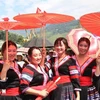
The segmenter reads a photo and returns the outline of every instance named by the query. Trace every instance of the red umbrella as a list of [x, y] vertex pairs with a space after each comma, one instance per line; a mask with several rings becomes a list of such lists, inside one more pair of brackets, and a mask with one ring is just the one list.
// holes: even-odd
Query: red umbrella
[[[40, 27], [41, 26], [37, 24], [33, 25], [33, 24], [28, 25], [30, 24], [25, 24], [21, 22], [13, 21], [9, 21], [9, 20], [8, 16], [7, 18], [3, 18], [4, 21], [0, 21], [0, 30], [5, 30], [6, 32], [6, 41], [7, 55], [7, 61], [8, 59], [8, 30], [13, 30], [26, 29], [35, 28], [33, 27], [37, 28], [35, 27]], [[35, 26], [35, 25], [36, 25], [37, 26]]]
[[80, 22], [82, 26], [83, 27], [88, 31], [96, 35], [100, 36], [100, 12], [94, 12], [96, 13], [92, 13], [86, 14], [80, 17]]
[[95, 36], [92, 34], [88, 32], [81, 28], [77, 29], [72, 29], [67, 35], [68, 44], [71, 49], [76, 53], [74, 54], [78, 54], [79, 53], [77, 47], [78, 40], [82, 37], [86, 37], [89, 38], [91, 43], [90, 46], [89, 52], [88, 52], [90, 56], [95, 57], [97, 52], [99, 51], [100, 47], [100, 43], [96, 36]]
[[56, 24], [60, 23], [67, 22], [74, 20], [75, 18], [71, 16], [62, 14], [52, 13], [47, 13], [44, 11], [45, 12], [41, 12], [41, 11], [38, 7], [39, 11], [39, 13], [37, 10], [37, 13], [23, 14], [18, 15], [13, 18], [16, 20], [21, 21], [27, 23], [25, 22], [32, 23], [38, 23], [42, 24], [44, 36], [43, 47], [45, 44], [45, 29], [44, 29], [47, 23], [48, 24]]
[[[60, 78], [59, 76], [55, 82], [54, 81], [50, 81], [47, 83], [45, 88], [49, 93], [53, 90], [57, 88], [56, 82], [57, 83], [60, 79]], [[34, 100], [41, 100], [44, 99], [40, 96], [39, 96]]]
[[56, 24], [60, 23], [67, 22], [74, 20], [75, 18], [71, 16], [62, 14], [52, 13], [46, 13], [45, 11], [41, 13], [35, 13], [25, 14], [21, 14], [14, 17], [15, 20], [21, 21], [27, 23], [25, 22], [32, 23], [41, 23], [42, 25], [51, 24]]
[[20, 22], [19, 23], [19, 24], [13, 27], [11, 30], [18, 30], [29, 29], [38, 28], [42, 27], [42, 25], [37, 23], [37, 24], [26, 23]]

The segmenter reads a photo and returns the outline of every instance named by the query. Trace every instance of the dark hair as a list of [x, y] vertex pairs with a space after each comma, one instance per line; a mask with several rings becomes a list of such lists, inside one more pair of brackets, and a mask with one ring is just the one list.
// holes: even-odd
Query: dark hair
[[54, 43], [54, 46], [58, 45], [60, 43], [61, 45], [61, 40], [64, 44], [67, 51], [68, 45], [67, 39], [64, 38], [64, 37], [60, 37], [56, 39]]
[[90, 40], [89, 39], [85, 37], [81, 37], [78, 42], [78, 46], [80, 43], [80, 42], [85, 41], [88, 45], [88, 49], [90, 46]]
[[[6, 49], [6, 41], [5, 41], [2, 46], [1, 50], [2, 56], [3, 54]], [[9, 40], [8, 41], [8, 47], [11, 45], [15, 46], [17, 49], [17, 46], [13, 41]]]
[[30, 56], [32, 56], [32, 51], [35, 49], [41, 50], [37, 47], [33, 46], [34, 47], [30, 47], [28, 51], [28, 56], [32, 57]]

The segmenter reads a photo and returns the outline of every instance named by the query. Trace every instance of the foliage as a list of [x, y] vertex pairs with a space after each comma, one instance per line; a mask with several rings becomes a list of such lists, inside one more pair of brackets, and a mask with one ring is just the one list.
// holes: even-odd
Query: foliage
[[5, 31], [0, 31], [0, 40], [5, 40], [5, 35], [6, 37], [5, 32]]
[[56, 24], [52, 25], [48, 25], [46, 28], [46, 38], [53, 43], [54, 43], [55, 39], [59, 37], [66, 37], [66, 36], [71, 30], [72, 29], [81, 27], [79, 23], [79, 20], [75, 20], [73, 21], [72, 21], [68, 23]]
[[[23, 37], [20, 35], [8, 32], [8, 40], [11, 40], [18, 44], [22, 45], [24, 41], [24, 37]], [[0, 31], [0, 40], [5, 40], [6, 39], [6, 35], [5, 31]]]

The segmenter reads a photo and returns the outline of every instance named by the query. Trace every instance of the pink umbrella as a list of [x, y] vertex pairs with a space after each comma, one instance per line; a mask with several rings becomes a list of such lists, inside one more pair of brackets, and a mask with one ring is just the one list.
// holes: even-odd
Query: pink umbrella
[[76, 53], [74, 54], [78, 54], [79, 53], [77, 47], [78, 40], [82, 37], [86, 37], [89, 38], [90, 42], [91, 42], [89, 51], [88, 52], [89, 55], [93, 57], [95, 57], [97, 52], [99, 51], [100, 47], [100, 42], [98, 38], [92, 34], [88, 32], [81, 28], [77, 28], [79, 29], [73, 29], [67, 34], [66, 39], [67, 37], [69, 47]]

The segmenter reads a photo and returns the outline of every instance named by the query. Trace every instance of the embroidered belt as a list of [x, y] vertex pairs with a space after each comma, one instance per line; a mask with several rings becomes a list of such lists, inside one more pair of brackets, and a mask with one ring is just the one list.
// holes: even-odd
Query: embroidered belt
[[0, 95], [15, 96], [20, 94], [19, 91], [19, 87], [15, 87], [15, 88], [2, 89], [0, 89]]
[[92, 81], [90, 77], [82, 77], [78, 78], [80, 79], [80, 85], [83, 86], [88, 86], [92, 85]]
[[66, 75], [62, 75], [64, 76], [58, 76], [53, 77], [53, 81], [54, 81], [59, 77], [60, 77], [60, 80], [56, 83], [59, 84], [67, 83], [71, 82], [70, 77]]

